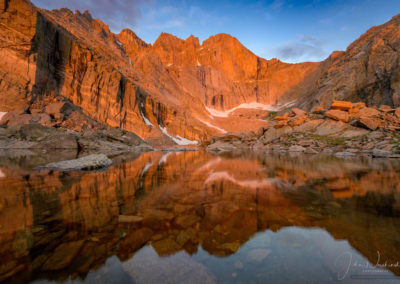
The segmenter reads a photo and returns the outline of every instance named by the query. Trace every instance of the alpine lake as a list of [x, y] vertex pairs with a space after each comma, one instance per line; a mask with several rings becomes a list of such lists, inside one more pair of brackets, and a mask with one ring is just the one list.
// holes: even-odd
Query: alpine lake
[[345, 158], [317, 155], [277, 155], [253, 152], [214, 154], [203, 152], [160, 152], [122, 154], [113, 156], [114, 165], [102, 171], [90, 172], [63, 172], [47, 170], [35, 170], [36, 166], [47, 162], [57, 156], [76, 157], [76, 153], [62, 152], [54, 153], [2, 152], [0, 156], [0, 277], [1, 283], [382, 283], [400, 283], [400, 160], [374, 159], [369, 157]]

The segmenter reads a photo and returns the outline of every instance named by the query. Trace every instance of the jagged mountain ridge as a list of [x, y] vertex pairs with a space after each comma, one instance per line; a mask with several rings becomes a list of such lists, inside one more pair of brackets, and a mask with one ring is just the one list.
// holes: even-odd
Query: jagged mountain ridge
[[300, 84], [281, 97], [282, 101], [293, 99], [297, 99], [298, 105], [304, 108], [310, 109], [314, 106], [319, 105], [326, 107], [330, 106], [333, 100], [363, 101], [369, 106], [385, 104], [394, 107], [400, 106], [400, 15], [397, 15], [387, 22], [381, 25], [372, 27], [358, 39], [351, 43], [345, 51], [338, 51], [334, 52], [324, 61], [320, 64], [315, 72]]
[[[144, 138], [162, 138], [166, 132], [172, 136], [196, 140], [202, 139], [222, 132], [251, 126], [254, 130], [264, 123], [258, 119], [241, 118], [237, 117], [234, 122], [221, 118], [211, 121], [212, 117], [205, 107], [221, 110], [230, 109], [241, 104], [255, 101], [270, 104], [291, 85], [302, 80], [306, 74], [312, 72], [317, 64], [313, 63], [295, 64], [286, 64], [276, 60], [267, 61], [256, 56], [243, 46], [233, 37], [223, 34], [212, 37], [200, 45], [197, 38], [191, 37], [184, 41], [168, 34], [162, 34], [153, 46], [142, 41], [132, 31], [124, 30], [118, 35], [112, 33], [107, 26], [100, 21], [92, 18], [89, 12], [74, 13], [67, 9], [49, 11], [36, 8], [29, 2], [22, 0], [3, 1], [4, 5], [1, 21], [4, 27], [2, 37], [3, 44], [10, 35], [14, 41], [20, 34], [19, 28], [27, 26], [24, 38], [14, 43], [15, 48], [3, 49], [9, 59], [0, 66], [4, 73], [3, 81], [12, 82], [17, 85], [1, 87], [0, 107], [4, 111], [19, 108], [45, 95], [63, 95], [97, 120], [132, 131]], [[286, 72], [296, 75], [285, 78], [278, 74]], [[18, 76], [18, 80], [6, 76]], [[18, 97], [18, 105], [14, 100]]]
[[[219, 114], [213, 111], [226, 111], [246, 103], [256, 102], [262, 104], [271, 105], [277, 102], [283, 104], [297, 100], [297, 104], [306, 107], [328, 102], [334, 98], [358, 100], [369, 96], [366, 90], [364, 95], [354, 95], [354, 89], [348, 90], [344, 87], [338, 91], [327, 90], [327, 85], [344, 72], [335, 72], [335, 68], [349, 69], [346, 64], [355, 56], [351, 45], [344, 54], [334, 54], [323, 63], [311, 63], [287, 64], [276, 59], [268, 60], [258, 57], [246, 48], [235, 38], [226, 34], [219, 34], [206, 40], [200, 45], [198, 38], [191, 36], [185, 40], [163, 32], [153, 45], [145, 43], [134, 32], [127, 29], [115, 35], [101, 20], [93, 19], [88, 11], [74, 13], [67, 9], [49, 11], [37, 8], [26, 0], [1, 0], [0, 31], [1, 56], [0, 69], [0, 112], [24, 107], [44, 96], [65, 96], [96, 120], [134, 132], [143, 138], [161, 143], [171, 142], [170, 136], [177, 143], [190, 143], [227, 131], [241, 132], [256, 129], [266, 123], [259, 119], [264, 115], [262, 111]], [[355, 77], [347, 76], [337, 81], [343, 85]], [[382, 100], [392, 105], [397, 102], [389, 102], [386, 94]], [[392, 29], [399, 31], [397, 21]], [[376, 78], [377, 85], [381, 80]]]

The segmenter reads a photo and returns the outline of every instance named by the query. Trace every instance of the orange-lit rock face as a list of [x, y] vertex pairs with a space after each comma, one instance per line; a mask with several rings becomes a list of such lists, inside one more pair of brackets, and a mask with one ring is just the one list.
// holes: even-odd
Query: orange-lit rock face
[[297, 97], [301, 97], [300, 101], [302, 105], [311, 108], [320, 104], [326, 107], [330, 106], [333, 100], [346, 100], [354, 102], [363, 101], [369, 106], [386, 104], [395, 107], [400, 105], [400, 87], [399, 74], [400, 70], [398, 62], [399, 53], [397, 48], [400, 44], [399, 38], [400, 32], [400, 17], [398, 14], [385, 24], [371, 28], [359, 38], [347, 47], [346, 52], [335, 52], [327, 59], [320, 64], [314, 75], [309, 77], [294, 90], [290, 91], [292, 98]]
[[376, 261], [376, 249], [389, 260], [396, 260], [400, 255], [395, 245], [398, 238], [398, 220], [392, 217], [399, 215], [398, 198], [400, 176], [396, 161], [375, 162], [372, 168], [368, 161], [336, 160], [282, 156], [247, 155], [243, 156], [212, 156], [203, 152], [173, 153], [152, 152], [143, 154], [128, 163], [115, 165], [105, 173], [64, 173], [44, 171], [33, 172], [18, 170], [15, 164], [1, 168], [0, 188], [2, 192], [0, 200], [0, 252], [4, 263], [9, 264], [1, 271], [0, 278], [5, 279], [21, 271], [18, 279], [26, 279], [47, 271], [58, 271], [60, 280], [73, 272], [83, 275], [103, 264], [108, 257], [116, 255], [123, 261], [128, 259], [143, 246], [150, 245], [161, 257], [185, 250], [190, 256], [201, 247], [212, 255], [225, 256], [234, 254], [258, 232], [268, 229], [275, 232], [286, 226], [323, 227], [337, 239], [345, 239], [371, 261]]
[[226, 130], [232, 121], [239, 125], [247, 125], [248, 130], [256, 131], [260, 123], [258, 118], [244, 119], [240, 117], [217, 119], [212, 117], [205, 107], [222, 110], [230, 109], [246, 102], [273, 103], [287, 90], [298, 83], [316, 68], [316, 63], [286, 64], [276, 60], [268, 61], [258, 57], [242, 46], [238, 40], [226, 34], [221, 34], [210, 38], [201, 45], [193, 35], [184, 41], [168, 34], [162, 34], [153, 46], [146, 44], [130, 30], [124, 30], [118, 35], [113, 34], [100, 20], [93, 19], [88, 12], [75, 14], [66, 9], [52, 11], [38, 10], [23, 0], [11, 0], [0, 20], [3, 25], [0, 39], [6, 48], [2, 48], [0, 55], [2, 59], [0, 69], [2, 78], [7, 84], [1, 84], [0, 111], [23, 108], [32, 101], [38, 100], [44, 95], [52, 94], [65, 96], [83, 109], [85, 113], [102, 122], [132, 131], [142, 137], [151, 139], [165, 137], [159, 126], [165, 128], [170, 135], [183, 137], [192, 140], [201, 140]]
[[106, 25], [99, 20], [92, 18], [89, 12], [75, 14], [66, 9], [51, 11], [39, 10], [25, 0], [9, 0], [0, 18], [2, 28], [0, 32], [1, 50], [0, 75], [3, 83], [0, 87], [0, 112], [24, 108], [29, 103], [49, 94], [65, 96], [83, 109], [85, 113], [102, 122], [132, 131], [144, 138], [164, 144], [173, 142], [168, 135], [178, 139], [202, 140], [224, 132], [256, 131], [261, 121], [254, 117], [249, 118], [212, 115], [206, 107], [212, 110], [230, 110], [244, 103], [257, 102], [266, 105], [293, 102], [302, 107], [311, 108], [316, 105], [329, 106], [334, 99], [365, 102], [369, 105], [382, 105], [398, 106], [400, 101], [398, 77], [397, 52], [400, 17], [395, 17], [386, 24], [371, 29], [348, 47], [347, 52], [335, 52], [328, 59], [321, 63], [286, 64], [276, 59], [268, 60], [258, 57], [247, 49], [235, 38], [226, 34], [219, 34], [211, 37], [200, 44], [196, 37], [192, 36], [184, 40], [163, 32], [152, 46], [144, 42], [127, 28], [117, 35], [112, 33]]

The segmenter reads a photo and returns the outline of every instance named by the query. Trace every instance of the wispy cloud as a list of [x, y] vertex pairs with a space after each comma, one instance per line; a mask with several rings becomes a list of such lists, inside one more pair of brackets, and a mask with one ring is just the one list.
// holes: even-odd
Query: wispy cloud
[[279, 11], [284, 5], [287, 2], [284, 0], [274, 0], [270, 5], [269, 7], [274, 10], [275, 10]]
[[285, 42], [279, 45], [267, 47], [264, 51], [264, 54], [268, 57], [275, 57], [288, 62], [316, 61], [322, 60], [326, 58], [328, 54], [324, 49], [325, 41], [321, 40], [309, 35], [300, 35], [297, 41], [293, 41]]
[[89, 10], [95, 18], [99, 18], [110, 26], [111, 30], [118, 31], [128, 26], [133, 27], [138, 21], [142, 20], [142, 16], [141, 9], [143, 6], [151, 4], [152, 0], [84, 0], [86, 1], [78, 0], [32, 0], [33, 3], [38, 6], [44, 8], [49, 9], [68, 8], [72, 10], [81, 10], [79, 11]]
[[144, 13], [145, 17], [138, 27], [141, 31], [150, 30], [158, 30], [161, 32], [166, 31], [169, 29], [175, 28], [183, 30], [195, 23], [198, 25], [206, 27], [209, 25], [220, 25], [224, 23], [228, 20], [228, 16], [222, 16], [213, 11], [205, 10], [198, 6], [192, 5], [170, 6], [163, 6], [159, 5], [150, 5], [144, 9]]

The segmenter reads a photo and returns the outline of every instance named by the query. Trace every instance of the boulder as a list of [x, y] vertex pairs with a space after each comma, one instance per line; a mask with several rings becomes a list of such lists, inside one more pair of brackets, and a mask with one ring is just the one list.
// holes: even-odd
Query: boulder
[[6, 115], [4, 119], [3, 117], [3, 120], [8, 119], [6, 123], [4, 124], [10, 127], [11, 126], [15, 126], [19, 125], [30, 124], [32, 116], [29, 114], [24, 114], [26, 113], [18, 115], [13, 115], [9, 117]]
[[93, 170], [100, 169], [111, 166], [112, 162], [106, 155], [102, 154], [95, 154], [91, 155], [72, 160], [63, 161], [59, 162], [51, 163], [39, 168], [44, 169], [52, 169], [64, 171], [70, 171], [79, 170], [77, 171], [86, 170]]
[[20, 110], [16, 110], [4, 113], [5, 112], [2, 112], [2, 116], [0, 120], [0, 124], [4, 125], [8, 125], [8, 124], [10, 120], [14, 120], [15, 118], [16, 117], [20, 115], [26, 114], [26, 111], [21, 109]]
[[226, 141], [218, 141], [206, 147], [207, 152], [208, 151], [215, 152], [228, 152], [234, 150], [238, 148], [234, 145]]
[[225, 133], [218, 137], [215, 137], [214, 139], [223, 141], [240, 140], [244, 137], [243, 136], [239, 134], [235, 133], [227, 132], [229, 133]]
[[288, 123], [288, 125], [293, 127], [296, 126], [302, 125], [307, 119], [307, 118], [304, 113], [302, 116], [297, 116], [296, 114], [296, 117], [292, 118]]
[[280, 121], [274, 125], [274, 129], [275, 128], [277, 129], [282, 128], [288, 125], [287, 121], [286, 120], [282, 120]]
[[13, 126], [28, 124], [34, 123], [38, 123], [45, 126], [51, 126], [53, 125], [50, 116], [46, 114], [42, 113], [38, 113], [30, 114], [26, 113], [23, 111], [13, 111], [5, 114], [0, 122], [0, 124], [6, 125], [10, 127]]
[[352, 109], [349, 110], [349, 113], [355, 115], [353, 114], [358, 114], [360, 110], [361, 109], [366, 107], [365, 103], [363, 102], [356, 102], [358, 103], [353, 103], [353, 105]]
[[257, 138], [257, 136], [255, 132], [253, 131], [250, 131], [242, 133], [243, 140], [252, 140], [256, 138]]
[[292, 129], [296, 132], [302, 132], [311, 131], [315, 129], [325, 121], [322, 119], [316, 119], [314, 120], [310, 120], [299, 126], [296, 126]]
[[380, 112], [377, 110], [373, 108], [369, 108], [368, 107], [360, 109], [359, 113], [359, 117], [380, 117]]
[[387, 105], [381, 105], [379, 108], [380, 111], [387, 113], [393, 112], [396, 110], [391, 107]]
[[305, 148], [301, 146], [297, 145], [292, 145], [294, 146], [289, 147], [288, 152], [304, 152], [305, 150]]
[[287, 134], [293, 132], [293, 128], [289, 127], [290, 126], [286, 126], [284, 127], [279, 129], [271, 128], [267, 131], [264, 133], [264, 137], [260, 139], [265, 144], [271, 141], [280, 137], [285, 134]]
[[275, 120], [286, 120], [288, 118], [289, 114], [290, 113], [285, 113], [285, 114], [281, 116], [277, 116], [276, 115]]
[[268, 129], [268, 126], [262, 126], [257, 130], [256, 134], [257, 138], [259, 138], [263, 136], [265, 131]]
[[304, 153], [309, 154], [318, 154], [319, 152], [315, 149], [311, 147], [310, 147], [306, 148], [306, 149]]
[[347, 101], [338, 101], [334, 100], [331, 106], [331, 109], [334, 110], [341, 110], [346, 111], [350, 110], [353, 106], [353, 104], [351, 102]]
[[326, 111], [325, 110], [322, 106], [317, 106], [313, 108], [312, 113], [317, 114], [322, 114]]
[[358, 109], [358, 110], [362, 108], [365, 108], [366, 106], [367, 105], [363, 102], [356, 102], [358, 103], [353, 103], [352, 105], [352, 109]]
[[55, 117], [59, 116], [62, 114], [69, 115], [74, 110], [73, 105], [67, 102], [55, 102], [57, 103], [52, 103], [46, 106], [45, 111], [48, 114]]
[[53, 126], [52, 120], [51, 118], [48, 114], [44, 113], [34, 113], [36, 114], [31, 114], [31, 122], [36, 122], [44, 126], [49, 126], [49, 127]]
[[335, 120], [345, 122], [349, 122], [350, 118], [349, 113], [341, 110], [333, 109], [335, 110], [330, 110], [326, 112], [325, 111], [325, 116], [326, 116]]
[[307, 114], [306, 111], [302, 110], [298, 108], [293, 108], [292, 111], [296, 116], [305, 116]]
[[332, 135], [336, 135], [342, 132], [350, 126], [340, 121], [326, 120], [326, 121], [319, 125], [316, 129], [314, 133], [317, 135], [324, 136]]
[[372, 130], [376, 130], [380, 125], [380, 121], [376, 118], [372, 117], [372, 118], [365, 117], [361, 117], [356, 123], [356, 127], [357, 126]]

